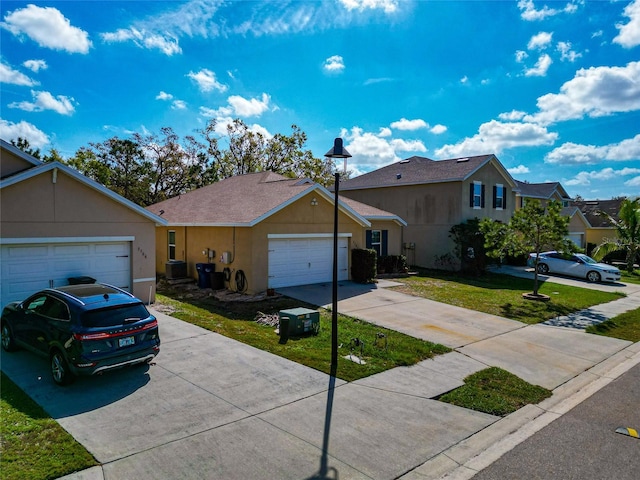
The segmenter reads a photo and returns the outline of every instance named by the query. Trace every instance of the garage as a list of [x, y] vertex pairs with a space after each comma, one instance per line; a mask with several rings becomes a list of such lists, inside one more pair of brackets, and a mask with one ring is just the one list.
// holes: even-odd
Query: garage
[[47, 243], [36, 243], [43, 240], [5, 245], [1, 245], [1, 274], [0, 283], [2, 287], [1, 297], [2, 307], [11, 301], [24, 299], [31, 293], [46, 287], [68, 285], [68, 277], [88, 276], [100, 281], [131, 291], [131, 242], [120, 239], [116, 241], [75, 241], [69, 244], [69, 239], [59, 241], [51, 241]]
[[[268, 261], [268, 288], [275, 288], [326, 282], [332, 281], [333, 275], [333, 235], [325, 236], [296, 236], [281, 238], [269, 238]], [[338, 280], [348, 280], [348, 237], [339, 237], [338, 242]]]

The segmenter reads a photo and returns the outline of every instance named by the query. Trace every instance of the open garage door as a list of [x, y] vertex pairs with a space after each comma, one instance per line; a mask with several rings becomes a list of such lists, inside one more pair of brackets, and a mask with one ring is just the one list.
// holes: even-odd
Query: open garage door
[[45, 287], [68, 285], [68, 277], [87, 276], [94, 278], [99, 282], [108, 283], [126, 290], [131, 291], [130, 242], [106, 242], [30, 244], [3, 245], [1, 249], [1, 269], [0, 284], [2, 307], [11, 301], [24, 299], [30, 294]]
[[[269, 273], [268, 287], [273, 288], [328, 282], [332, 281], [333, 269], [333, 237], [299, 237], [297, 238], [287, 238], [269, 239], [269, 259], [268, 263]], [[348, 280], [348, 238], [338, 238], [338, 280]]]

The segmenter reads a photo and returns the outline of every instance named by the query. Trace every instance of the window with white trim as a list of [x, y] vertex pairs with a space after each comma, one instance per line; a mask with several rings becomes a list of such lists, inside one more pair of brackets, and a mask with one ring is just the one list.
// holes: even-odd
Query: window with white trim
[[475, 209], [479, 209], [483, 207], [483, 187], [482, 182], [478, 181], [474, 181], [472, 185], [472, 207]]
[[168, 230], [168, 260], [175, 260], [176, 258], [176, 232], [172, 230]]

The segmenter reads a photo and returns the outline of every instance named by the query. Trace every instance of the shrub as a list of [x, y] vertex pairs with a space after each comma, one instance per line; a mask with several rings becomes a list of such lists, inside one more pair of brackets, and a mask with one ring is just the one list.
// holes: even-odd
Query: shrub
[[386, 256], [382, 256], [378, 258], [377, 263], [378, 272], [393, 273], [403, 273], [409, 270], [408, 268], [406, 256], [402, 255], [388, 255]]
[[376, 274], [376, 259], [377, 255], [375, 250], [371, 249], [352, 249], [352, 265], [351, 272], [353, 281], [360, 283], [371, 283], [374, 281]]

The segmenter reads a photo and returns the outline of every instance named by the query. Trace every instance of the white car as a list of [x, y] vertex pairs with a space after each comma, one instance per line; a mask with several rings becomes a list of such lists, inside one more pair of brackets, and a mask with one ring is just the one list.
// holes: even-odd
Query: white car
[[[583, 254], [579, 254], [566, 255], [555, 251], [541, 252], [538, 260], [537, 271], [541, 274], [554, 273], [581, 278], [585, 278], [590, 282], [615, 282], [619, 281], [621, 277], [621, 273], [619, 269], [613, 266], [606, 264], [597, 262], [589, 256]], [[528, 263], [532, 268], [535, 264], [535, 252], [529, 255]]]

